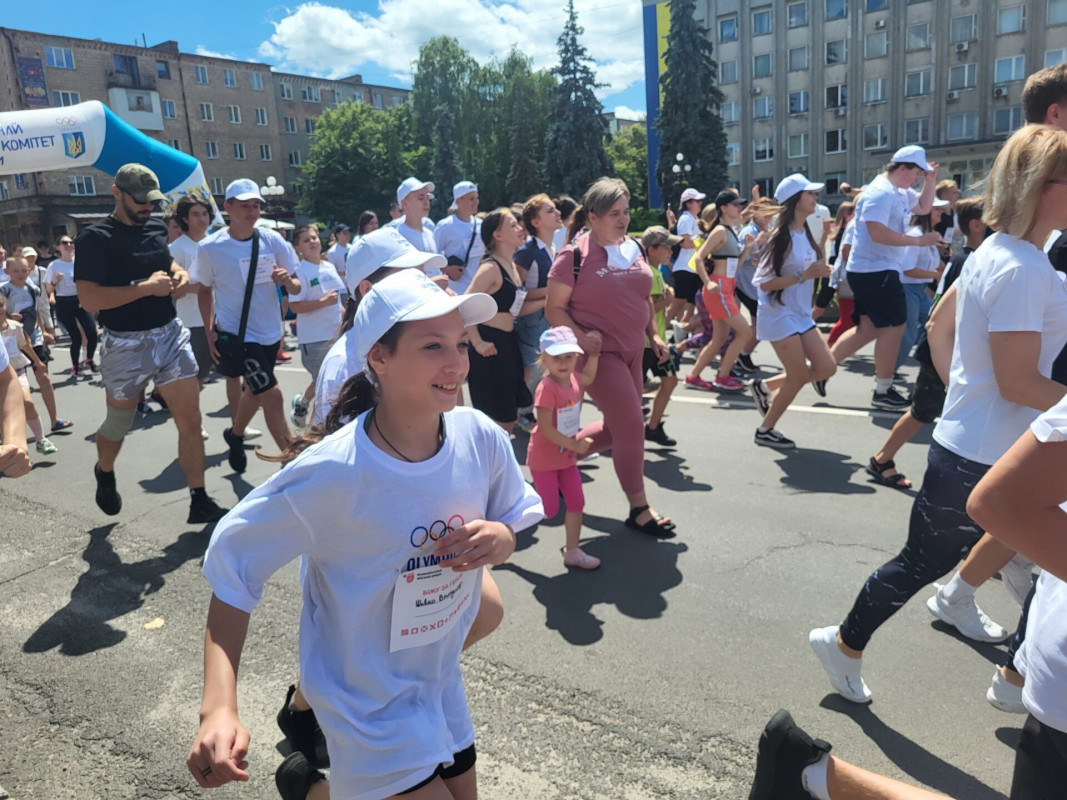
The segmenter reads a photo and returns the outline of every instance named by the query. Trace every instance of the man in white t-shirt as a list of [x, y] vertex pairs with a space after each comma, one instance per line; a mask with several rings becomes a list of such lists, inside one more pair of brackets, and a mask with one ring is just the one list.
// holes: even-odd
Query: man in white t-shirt
[[[200, 284], [199, 305], [212, 357], [227, 380], [227, 389], [232, 425], [223, 434], [229, 449], [229, 464], [234, 471], [242, 473], [248, 465], [243, 443], [245, 430], [258, 409], [262, 407], [267, 426], [279, 449], [286, 449], [291, 439], [282, 396], [273, 372], [281, 337], [280, 310], [276, 286], [282, 286], [293, 296], [301, 290], [300, 282], [295, 276], [300, 261], [291, 247], [276, 231], [255, 226], [263, 204], [258, 185], [250, 179], [238, 179], [228, 184], [224, 206], [230, 218], [230, 224], [201, 241], [197, 254], [197, 268]], [[239, 333], [251, 263], [252, 235], [259, 237], [257, 262], [255, 266], [243, 340]]]
[[676, 226], [677, 235], [682, 237], [679, 254], [672, 267], [675, 297], [667, 311], [667, 319], [673, 323], [675, 320], [684, 323], [695, 317], [695, 297], [702, 287], [699, 276], [690, 261], [695, 252], [694, 240], [700, 235], [698, 223], [702, 202], [707, 195], [693, 188], [687, 188], [682, 193], [680, 200], [681, 213]]
[[423, 224], [428, 213], [435, 186], [433, 182], [424, 182], [414, 177], [409, 177], [402, 182], [397, 190], [397, 200], [405, 214], [396, 229], [416, 248], [424, 252], [438, 252], [432, 229]]
[[815, 212], [807, 218], [807, 223], [812, 235], [825, 254], [826, 251], [826, 240], [829, 233], [832, 216], [829, 208], [825, 204], [817, 203]]
[[193, 195], [184, 195], [177, 203], [175, 213], [182, 235], [170, 243], [170, 251], [175, 262], [187, 270], [190, 277], [190, 294], [180, 297], [175, 304], [177, 313], [190, 332], [191, 345], [199, 368], [197, 378], [202, 386], [210, 373], [213, 364], [203, 321], [199, 307], [198, 295], [200, 284], [197, 276], [196, 259], [199, 242], [205, 238], [213, 218], [213, 211], [208, 202]]
[[438, 252], [448, 259], [443, 271], [449, 279], [449, 288], [457, 294], [464, 293], [474, 276], [485, 250], [481, 237], [481, 222], [476, 216], [479, 204], [478, 188], [472, 181], [461, 181], [453, 187], [455, 212], [438, 222], [434, 230], [434, 236]]
[[351, 235], [350, 227], [343, 223], [335, 226], [334, 231], [335, 243], [329, 247], [325, 255], [326, 260], [333, 265], [339, 277], [343, 280], [345, 275], [345, 264], [350, 247]]

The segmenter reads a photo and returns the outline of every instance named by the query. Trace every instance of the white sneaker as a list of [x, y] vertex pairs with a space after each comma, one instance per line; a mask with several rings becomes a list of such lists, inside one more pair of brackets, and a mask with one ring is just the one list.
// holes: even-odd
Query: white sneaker
[[243, 437], [245, 441], [255, 439], [260, 437], [264, 434], [261, 430], [250, 427], [246, 427], [244, 433]]
[[1016, 601], [1023, 607], [1025, 600], [1033, 584], [1033, 562], [1020, 554], [1016, 554], [1006, 566], [998, 573], [1005, 587]]
[[1008, 631], [990, 619], [977, 605], [973, 597], [968, 597], [961, 601], [950, 603], [943, 598], [943, 586], [935, 583], [937, 591], [927, 602], [927, 607], [935, 617], [957, 629], [960, 634], [975, 641], [995, 643], [1003, 642], [1009, 635]]
[[688, 333], [683, 324], [676, 320], [672, 320], [671, 324], [670, 322], [675, 344], [680, 344], [685, 341], [688, 336]]
[[809, 643], [822, 664], [833, 688], [845, 699], [858, 704], [869, 704], [873, 695], [861, 677], [862, 660], [851, 658], [841, 651], [837, 641], [838, 625], [812, 630], [809, 635]]
[[210, 435], [206, 429], [202, 425], [201, 432], [201, 436], [203, 441], [209, 441]]
[[986, 698], [991, 705], [998, 709], [1008, 713], [1023, 714], [1029, 713], [1022, 702], [1023, 689], [1010, 683], [1003, 675], [1002, 670], [996, 669], [990, 688], [986, 691]]

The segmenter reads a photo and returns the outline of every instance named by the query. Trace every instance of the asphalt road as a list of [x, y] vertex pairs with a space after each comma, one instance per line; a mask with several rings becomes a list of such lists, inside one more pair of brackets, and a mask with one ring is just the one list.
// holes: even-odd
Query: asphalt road
[[[680, 444], [675, 450], [649, 449], [646, 470], [652, 504], [678, 522], [677, 538], [659, 542], [624, 528], [625, 503], [607, 456], [584, 465], [587, 551], [604, 559], [596, 573], [563, 570], [561, 518], [521, 534], [518, 553], [495, 572], [507, 611], [500, 629], [463, 656], [469, 696], [479, 737], [479, 783], [485, 798], [747, 798], [757, 735], [774, 710], [786, 706], [809, 731], [834, 743], [836, 753], [861, 765], [968, 800], [1001, 798], [1009, 787], [1014, 745], [1023, 719], [990, 708], [983, 696], [1004, 647], [968, 643], [931, 618], [922, 593], [879, 632], [866, 654], [865, 677], [876, 698], [871, 707], [854, 707], [834, 695], [806, 641], [809, 628], [840, 622], [867, 574], [898, 550], [905, 538], [911, 495], [870, 484], [862, 466], [884, 438], [896, 415], [869, 411], [871, 361], [861, 355], [831, 381], [827, 401], [806, 388], [779, 427], [800, 446], [789, 454], [758, 448], [751, 441], [758, 417], [750, 402], [679, 389], [665, 424]], [[197, 726], [204, 618], [210, 593], [198, 569], [210, 531], [185, 525], [187, 496], [176, 460], [176, 434], [166, 412], [139, 417], [117, 464], [124, 509], [118, 518], [106, 518], [94, 505], [92, 433], [103, 418], [103, 393], [93, 381], [66, 382], [58, 373], [67, 356], [58, 351], [53, 365], [61, 414], [77, 424], [54, 439], [60, 451], [49, 458], [30, 453], [36, 467], [27, 478], [0, 482], [0, 743], [0, 785], [16, 800], [185, 797], [201, 794], [182, 763]], [[273, 771], [281, 760], [275, 715], [296, 675], [299, 592], [294, 565], [275, 576], [253, 618], [241, 672], [241, 715], [252, 733], [251, 783], [216, 791], [217, 798], [274, 798]], [[252, 457], [243, 477], [230, 473], [221, 436], [226, 420], [223, 385], [215, 382], [201, 396], [208, 430], [208, 491], [228, 506], [277, 468]], [[1000, 585], [981, 589], [978, 600], [993, 618], [1012, 628], [1019, 610]], [[928, 431], [901, 452], [897, 463], [911, 478], [922, 478]], [[303, 389], [307, 376], [296, 364], [278, 372], [287, 394]], [[756, 363], [774, 364], [772, 350], [761, 344]]]

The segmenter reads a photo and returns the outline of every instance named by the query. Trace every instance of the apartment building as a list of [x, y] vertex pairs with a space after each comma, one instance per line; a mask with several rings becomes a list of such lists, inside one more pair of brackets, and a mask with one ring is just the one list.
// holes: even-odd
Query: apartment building
[[[62, 107], [93, 99], [103, 101], [115, 114], [143, 132], [199, 159], [220, 206], [225, 185], [236, 177], [250, 177], [263, 185], [270, 176], [284, 186], [292, 185], [308, 155], [316, 121], [323, 109], [349, 99], [381, 107], [406, 102], [409, 92], [405, 89], [364, 84], [359, 75], [333, 80], [274, 72], [269, 65], [184, 53], [175, 40], [144, 47], [0, 28], [0, 111], [46, 106]], [[0, 242], [10, 244], [70, 233], [111, 211], [110, 175], [85, 167], [77, 169], [0, 177]], [[271, 213], [282, 218], [293, 218], [295, 198], [292, 193], [271, 201]], [[25, 86], [19, 65], [40, 62], [44, 85]]]

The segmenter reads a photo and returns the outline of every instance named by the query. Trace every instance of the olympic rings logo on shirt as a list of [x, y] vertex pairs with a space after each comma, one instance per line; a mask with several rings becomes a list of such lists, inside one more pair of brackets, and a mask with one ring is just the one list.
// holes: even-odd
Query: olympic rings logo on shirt
[[436, 520], [428, 527], [418, 526], [412, 530], [410, 537], [411, 545], [416, 548], [422, 548], [429, 541], [435, 542], [465, 524], [464, 518], [457, 514], [451, 516], [448, 521]]
[[55, 119], [55, 124], [62, 126], [72, 127], [78, 124], [78, 119], [75, 117], [60, 117]]

